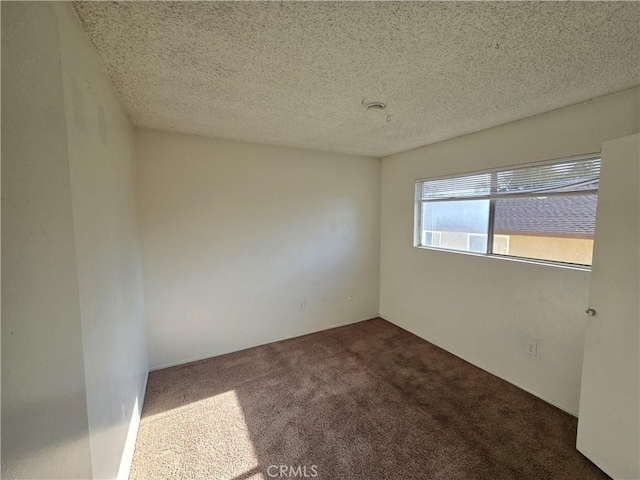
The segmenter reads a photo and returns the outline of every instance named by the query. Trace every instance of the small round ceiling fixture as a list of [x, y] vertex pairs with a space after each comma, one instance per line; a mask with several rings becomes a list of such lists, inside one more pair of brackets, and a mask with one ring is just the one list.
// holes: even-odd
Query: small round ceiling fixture
[[367, 110], [383, 110], [386, 106], [384, 103], [380, 102], [372, 102], [365, 104], [366, 111]]

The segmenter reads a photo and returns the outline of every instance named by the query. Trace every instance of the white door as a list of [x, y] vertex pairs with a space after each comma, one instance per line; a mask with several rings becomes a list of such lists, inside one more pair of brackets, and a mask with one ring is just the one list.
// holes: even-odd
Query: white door
[[603, 143], [602, 164], [597, 212], [593, 264], [590, 283], [589, 308], [595, 310], [595, 316], [588, 316], [587, 323], [579, 413], [577, 448], [614, 479], [640, 480], [640, 233], [640, 135], [634, 135]]

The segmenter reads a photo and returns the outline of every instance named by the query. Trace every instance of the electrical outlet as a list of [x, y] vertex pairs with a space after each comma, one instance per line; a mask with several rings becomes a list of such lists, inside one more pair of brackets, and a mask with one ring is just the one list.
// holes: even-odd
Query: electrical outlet
[[306, 301], [302, 300], [300, 301], [299, 302], [299, 309], [301, 310], [305, 310], [306, 308]]
[[526, 343], [526, 352], [529, 356], [533, 357], [537, 357], [537, 342], [527, 340]]
[[354, 295], [353, 293], [349, 293], [347, 296], [347, 300], [349, 301], [353, 301], [354, 299]]

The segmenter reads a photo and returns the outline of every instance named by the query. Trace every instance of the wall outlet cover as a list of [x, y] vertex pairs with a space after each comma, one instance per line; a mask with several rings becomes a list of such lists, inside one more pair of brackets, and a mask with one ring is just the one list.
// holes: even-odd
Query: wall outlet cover
[[526, 352], [529, 356], [533, 357], [537, 357], [537, 342], [528, 340], [526, 342]]

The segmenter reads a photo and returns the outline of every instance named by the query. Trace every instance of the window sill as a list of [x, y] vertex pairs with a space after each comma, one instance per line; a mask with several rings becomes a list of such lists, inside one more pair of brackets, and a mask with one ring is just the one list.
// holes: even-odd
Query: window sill
[[486, 254], [434, 247], [414, 245], [414, 248], [425, 250], [429, 250], [443, 252], [453, 254], [459, 254], [477, 257], [481, 257], [506, 261], [538, 265], [567, 269], [585, 272], [591, 272], [591, 266], [558, 262], [508, 256], [496, 254]]

